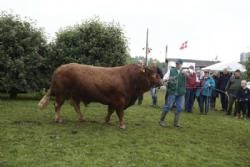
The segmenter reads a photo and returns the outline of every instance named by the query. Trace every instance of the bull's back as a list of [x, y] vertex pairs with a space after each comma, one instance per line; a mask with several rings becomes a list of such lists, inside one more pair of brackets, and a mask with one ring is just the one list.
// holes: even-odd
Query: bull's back
[[115, 95], [119, 95], [124, 94], [126, 90], [124, 86], [121, 86], [126, 82], [122, 76], [123, 67], [116, 67], [112, 68], [98, 67], [73, 63], [70, 64], [62, 65], [54, 72], [52, 79], [52, 91], [54, 95], [64, 96], [66, 98], [79, 98], [83, 101], [90, 102], [94, 101], [103, 103], [107, 104], [111, 101], [116, 99], [111, 98]]

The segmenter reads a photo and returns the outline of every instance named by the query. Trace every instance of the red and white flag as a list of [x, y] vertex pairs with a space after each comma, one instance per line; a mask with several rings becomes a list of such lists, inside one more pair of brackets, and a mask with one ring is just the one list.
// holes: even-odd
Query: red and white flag
[[[148, 54], [151, 53], [152, 49], [153, 48], [147, 48], [147, 52]], [[145, 48], [141, 48], [144, 50], [145, 50]]]
[[182, 50], [186, 48], [187, 48], [188, 41], [186, 41], [182, 43], [179, 49]]
[[148, 48], [148, 51], [146, 52], [151, 53], [152, 49], [153, 48]]

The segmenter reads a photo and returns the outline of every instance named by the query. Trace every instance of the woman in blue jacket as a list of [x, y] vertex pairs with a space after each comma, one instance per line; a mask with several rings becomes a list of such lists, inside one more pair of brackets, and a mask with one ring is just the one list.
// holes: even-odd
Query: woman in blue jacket
[[204, 75], [202, 79], [201, 77], [200, 83], [196, 92], [196, 96], [198, 97], [199, 101], [200, 113], [203, 114], [204, 112], [204, 106], [205, 108], [205, 114], [207, 114], [209, 110], [209, 106], [210, 100], [212, 93], [212, 92], [215, 87], [215, 83], [214, 79], [210, 76], [209, 75], [209, 71], [204, 71]]

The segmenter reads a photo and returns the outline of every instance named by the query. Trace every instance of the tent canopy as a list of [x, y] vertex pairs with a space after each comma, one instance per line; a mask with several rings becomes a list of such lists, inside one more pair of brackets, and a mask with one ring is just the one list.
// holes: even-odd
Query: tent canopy
[[228, 71], [232, 72], [237, 70], [238, 68], [241, 72], [245, 72], [246, 70], [245, 66], [239, 63], [235, 62], [221, 62], [219, 63], [218, 63], [202, 68], [202, 70], [220, 71], [222, 71], [226, 68]]

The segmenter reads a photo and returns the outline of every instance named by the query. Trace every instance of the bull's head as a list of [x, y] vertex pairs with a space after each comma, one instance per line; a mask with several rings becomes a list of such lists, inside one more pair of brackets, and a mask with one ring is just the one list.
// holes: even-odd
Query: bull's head
[[146, 67], [144, 69], [148, 79], [151, 87], [155, 86], [156, 87], [160, 86], [162, 85], [162, 81], [160, 75], [154, 70], [150, 68]]

